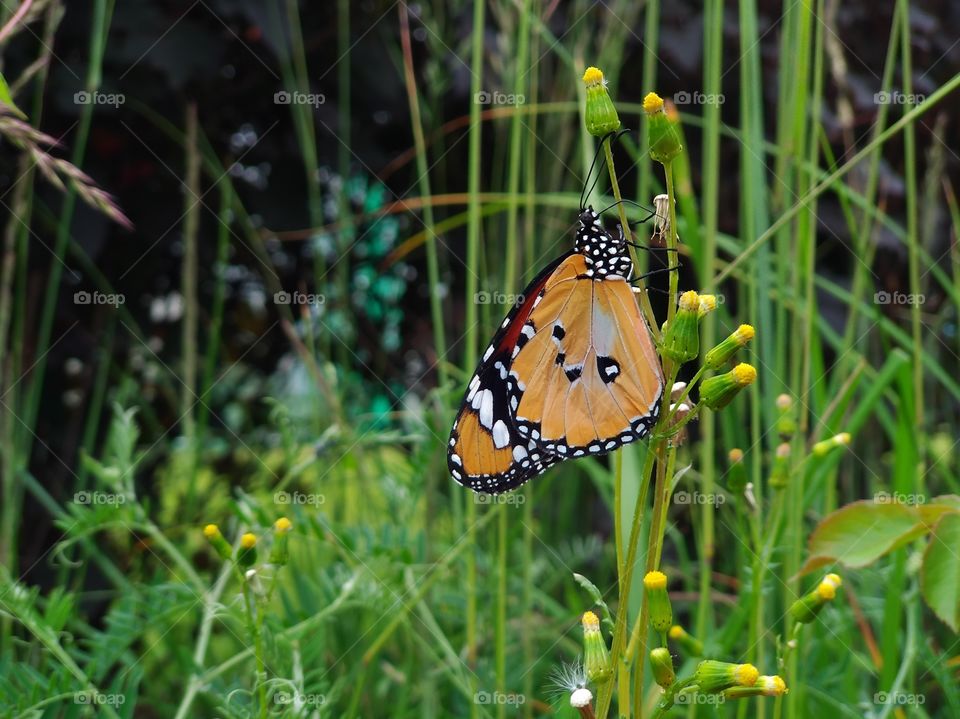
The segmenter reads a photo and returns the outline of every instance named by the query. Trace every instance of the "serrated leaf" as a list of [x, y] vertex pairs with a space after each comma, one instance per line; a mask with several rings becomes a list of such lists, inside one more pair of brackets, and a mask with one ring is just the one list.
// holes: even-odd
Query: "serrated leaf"
[[916, 506], [897, 503], [878, 503], [870, 501], [859, 501], [845, 506], [829, 515], [816, 527], [809, 540], [810, 556], [801, 571], [802, 575], [824, 565], [839, 562], [849, 567], [864, 567], [885, 554], [921, 536], [930, 529]]
[[960, 559], [957, 554], [960, 549], [960, 514], [951, 513], [943, 516], [933, 530], [924, 557], [921, 575], [921, 587], [924, 598], [935, 614], [956, 632], [960, 626]]

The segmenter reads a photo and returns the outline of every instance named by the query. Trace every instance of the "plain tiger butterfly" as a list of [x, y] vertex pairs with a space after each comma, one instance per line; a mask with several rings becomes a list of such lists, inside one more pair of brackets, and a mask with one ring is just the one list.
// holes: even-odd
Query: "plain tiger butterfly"
[[529, 285], [504, 320], [481, 359], [469, 383], [451, 433], [447, 452], [449, 472], [458, 483], [481, 493], [500, 493], [517, 487], [559, 461], [585, 456], [599, 456], [644, 437], [657, 421], [664, 389], [663, 371], [648, 327], [639, 309], [629, 283], [633, 268], [621, 226], [616, 238], [604, 228], [599, 215], [590, 206], [579, 215], [574, 248], [548, 265]]

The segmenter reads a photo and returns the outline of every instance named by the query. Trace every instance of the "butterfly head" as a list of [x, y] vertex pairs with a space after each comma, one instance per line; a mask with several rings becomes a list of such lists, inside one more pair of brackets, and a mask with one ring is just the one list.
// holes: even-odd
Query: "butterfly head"
[[579, 235], [590, 228], [595, 227], [602, 230], [602, 223], [599, 214], [594, 210], [592, 206], [588, 206], [582, 210], [579, 216]]

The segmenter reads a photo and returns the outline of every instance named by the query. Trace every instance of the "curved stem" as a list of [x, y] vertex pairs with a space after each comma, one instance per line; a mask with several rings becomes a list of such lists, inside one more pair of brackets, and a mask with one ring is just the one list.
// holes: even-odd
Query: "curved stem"
[[[624, 236], [629, 242], [630, 238], [630, 228], [627, 218], [625, 204], [621, 202], [622, 198], [616, 174], [612, 151], [609, 141], [604, 143], [605, 157], [611, 182], [612, 193], [618, 204], [618, 211]], [[638, 294], [640, 307], [649, 326], [651, 333], [657, 343], [660, 339], [660, 333], [645, 286], [641, 279], [638, 283]], [[634, 247], [628, 244], [627, 248], [635, 268], [641, 267]]]

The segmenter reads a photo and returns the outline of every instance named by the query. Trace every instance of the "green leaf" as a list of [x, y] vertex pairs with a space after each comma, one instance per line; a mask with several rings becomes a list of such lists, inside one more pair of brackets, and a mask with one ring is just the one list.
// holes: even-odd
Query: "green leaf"
[[595, 605], [601, 609], [603, 617], [602, 621], [604, 625], [612, 634], [614, 627], [614, 621], [608, 606], [603, 598], [602, 594], [595, 584], [584, 576], [577, 573], [573, 573], [574, 580], [589, 593]]
[[21, 119], [26, 120], [27, 116], [17, 107], [13, 99], [7, 83], [2, 73], [0, 73], [0, 102], [8, 107], [11, 112]]
[[960, 514], [951, 513], [943, 516], [932, 532], [924, 557], [921, 576], [921, 587], [924, 598], [935, 614], [956, 632], [960, 626], [960, 560], [957, 553], [960, 549]]
[[878, 503], [871, 501], [859, 501], [845, 506], [829, 515], [819, 524], [810, 537], [809, 546], [810, 556], [799, 574], [805, 574], [823, 565], [839, 562], [850, 567], [862, 567], [871, 563], [881, 556], [921, 536], [930, 529], [916, 506], [899, 503]]

